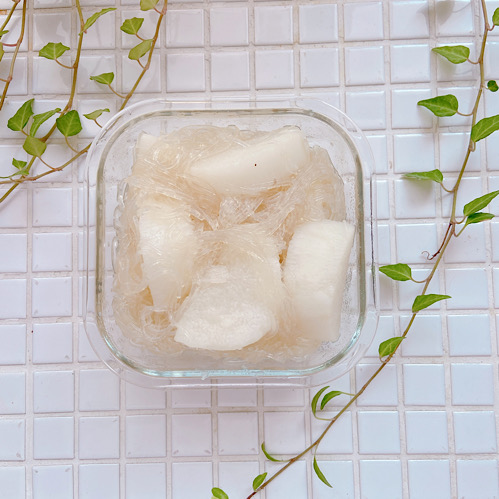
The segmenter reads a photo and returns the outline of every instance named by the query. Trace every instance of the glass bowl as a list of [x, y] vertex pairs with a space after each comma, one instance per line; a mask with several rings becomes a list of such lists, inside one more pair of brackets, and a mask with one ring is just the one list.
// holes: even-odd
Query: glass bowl
[[[273, 97], [250, 100], [213, 100], [206, 102], [155, 100], [140, 102], [119, 113], [106, 124], [93, 142], [86, 161], [86, 273], [84, 292], [84, 321], [87, 335], [95, 351], [108, 367], [127, 380], [141, 385], [161, 387], [183, 385], [196, 386], [196, 382], [208, 379], [219, 386], [256, 384], [261, 383], [291, 386], [313, 387], [340, 376], [349, 370], [362, 357], [373, 338], [377, 322], [377, 279], [374, 271], [376, 236], [374, 219], [373, 160], [368, 141], [357, 126], [342, 112], [323, 102], [314, 99]], [[144, 133], [159, 136], [192, 125], [232, 126], [254, 132], [272, 131], [288, 125], [299, 127], [311, 146], [319, 146], [327, 152], [344, 185], [346, 212], [345, 220], [355, 226], [354, 244], [350, 255], [338, 341], [323, 341], [313, 351], [297, 352], [287, 358], [273, 355], [245, 356], [244, 351], [214, 352], [194, 348], [172, 353], [147, 348], [133, 340], [132, 325], [115, 317], [112, 300], [117, 299], [113, 283], [118, 245], [116, 222], [127, 194], [122, 182], [131, 174], [138, 138]]]

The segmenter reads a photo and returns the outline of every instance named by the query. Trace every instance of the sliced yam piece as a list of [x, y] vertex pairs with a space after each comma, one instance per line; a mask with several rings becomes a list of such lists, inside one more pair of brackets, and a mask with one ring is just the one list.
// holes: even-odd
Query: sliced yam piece
[[183, 310], [175, 324], [176, 331], [174, 339], [188, 347], [202, 349], [221, 351], [238, 350], [257, 341], [266, 334], [276, 329], [277, 322], [274, 314], [264, 300], [258, 298], [258, 290], [254, 289], [258, 282], [251, 273], [251, 269], [241, 267], [213, 266], [207, 272], [199, 286], [185, 301]]
[[169, 309], [176, 306], [177, 302], [189, 292], [192, 280], [192, 273], [194, 260], [198, 247], [198, 239], [189, 216], [182, 206], [174, 201], [155, 198], [151, 198], [142, 201], [138, 211], [139, 240], [138, 247], [143, 260], [142, 271], [151, 293], [154, 306], [160, 309]]
[[349, 260], [354, 238], [354, 226], [346, 222], [324, 220], [315, 222], [309, 222], [297, 227], [289, 244], [283, 271], [283, 279], [290, 295], [292, 304], [299, 328], [306, 334], [325, 341], [334, 341], [338, 340], [344, 289], [345, 287]]
[[287, 179], [308, 163], [310, 156], [310, 150], [307, 140], [299, 128], [295, 127], [286, 127], [276, 132], [271, 133], [255, 140], [246, 147], [233, 148], [225, 152], [213, 155], [195, 162], [190, 166], [190, 174], [198, 179], [207, 183], [218, 193], [229, 194], [242, 193], [252, 189], [261, 189], [271, 187], [274, 183], [278, 184]]

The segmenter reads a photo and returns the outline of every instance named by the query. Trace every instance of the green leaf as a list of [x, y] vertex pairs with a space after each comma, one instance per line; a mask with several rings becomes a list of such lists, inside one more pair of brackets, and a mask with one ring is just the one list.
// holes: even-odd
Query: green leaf
[[488, 220], [489, 220], [495, 217], [495, 215], [490, 213], [477, 212], [472, 214], [468, 216], [465, 223], [465, 227], [468, 225], [482, 222]]
[[35, 157], [40, 157], [45, 151], [47, 146], [44, 142], [37, 138], [31, 136], [27, 136], [23, 145], [23, 149], [29, 154]]
[[80, 118], [78, 113], [76, 110], [72, 110], [59, 117], [56, 121], [57, 129], [66, 137], [77, 135], [82, 129]]
[[112, 11], [116, 10], [116, 8], [105, 8], [100, 11], [95, 13], [88, 18], [85, 23], [81, 32], [79, 33], [82, 33], [88, 30], [97, 20], [99, 18], [105, 14]]
[[157, 4], [159, 0], [140, 0], [140, 9], [143, 11], [147, 11], [153, 9]]
[[321, 406], [320, 407], [322, 411], [329, 401], [338, 396], [345, 393], [346, 392], [338, 391], [330, 391], [332, 392], [328, 392], [324, 397], [321, 402]]
[[82, 115], [87, 119], [91, 120], [95, 120], [101, 116], [104, 112], [109, 112], [111, 111], [107, 108], [103, 109], [99, 109], [87, 114]]
[[406, 264], [402, 264], [398, 264], [390, 265], [383, 266], [379, 268], [380, 272], [381, 272], [390, 278], [394, 280], [400, 281], [404, 281], [411, 280], [412, 276], [412, 272], [410, 267]]
[[463, 209], [463, 215], [466, 217], [474, 213], [478, 212], [484, 208], [499, 194], [499, 190], [497, 190], [479, 197], [466, 204]]
[[432, 49], [432, 50], [445, 58], [454, 64], [459, 64], [467, 61], [469, 57], [470, 53], [470, 49], [468, 47], [461, 45], [457, 45], [453, 46], [446, 46], [436, 47]]
[[7, 34], [9, 31], [10, 30], [1, 30], [0, 33], [0, 38], [4, 36], [3, 35]]
[[494, 12], [492, 18], [493, 24], [495, 25], [499, 25], [499, 8], [497, 8]]
[[229, 499], [229, 497], [222, 489], [215, 487], [214, 486], [211, 491], [213, 497], [217, 499]]
[[133, 18], [125, 20], [120, 28], [121, 30], [127, 34], [133, 35], [137, 34], [141, 27], [145, 19], [141, 18], [133, 17]]
[[281, 460], [277, 459], [272, 456], [266, 451], [264, 442], [262, 442], [261, 447], [262, 450], [267, 459], [274, 462], [281, 462]]
[[488, 136], [495, 131], [499, 129], [499, 115], [495, 115], [481, 120], [475, 124], [472, 128], [471, 133], [471, 138], [475, 143]]
[[128, 58], [132, 60], [138, 60], [142, 57], [148, 52], [149, 52], [152, 46], [152, 39], [148, 39], [143, 41], [129, 51]]
[[404, 339], [404, 337], [394, 337], [384, 341], [380, 344], [378, 349], [379, 357], [382, 358], [390, 355], [394, 353], [400, 344]]
[[26, 161], [18, 160], [14, 158], [12, 161], [12, 164], [16, 169], [21, 170], [25, 168], [27, 164], [27, 162]]
[[32, 105], [35, 99], [31, 99], [22, 104], [22, 105], [10, 119], [9, 119], [7, 124], [8, 128], [14, 131], [22, 131], [33, 114]]
[[439, 301], [451, 298], [449, 295], [429, 294], [425, 295], [420, 295], [415, 298], [412, 308], [412, 312], [415, 313], [428, 307]]
[[487, 84], [487, 88], [492, 92], [497, 92], [499, 89], [499, 87], [496, 81], [494, 80], [489, 80]]
[[253, 482], [252, 486], [254, 491], [256, 491], [265, 480], [266, 476], [267, 476], [267, 472], [260, 474], [253, 480]]
[[319, 479], [326, 485], [331, 488], [332, 488], [332, 486], [327, 480], [322, 472], [319, 467], [315, 456], [314, 455], [313, 468], [314, 470]]
[[323, 392], [329, 388], [329, 386], [324, 386], [326, 387], [321, 388], [314, 396], [311, 402], [311, 407], [313, 415], [315, 416], [316, 414], [317, 407], [318, 401]]
[[451, 116], [455, 115], [458, 110], [458, 101], [456, 97], [451, 94], [440, 96], [424, 100], [419, 101], [418, 105], [425, 107], [439, 117], [444, 117]]
[[403, 178], [418, 180], [430, 180], [438, 183], [442, 183], [443, 179], [443, 175], [441, 171], [437, 169], [432, 170], [424, 172], [414, 172], [405, 174]]
[[99, 75], [90, 76], [90, 80], [92, 80], [105, 85], [110, 85], [113, 81], [115, 76], [113, 72], [109, 72], [107, 73], [103, 73]]
[[70, 49], [61, 43], [56, 43], [50, 42], [43, 47], [39, 52], [39, 56], [52, 60], [54, 60], [58, 58]]
[[33, 120], [32, 125], [31, 125], [29, 134], [34, 137], [36, 133], [41, 125], [55, 114], [60, 112], [61, 110], [60, 108], [56, 108], [56, 109], [48, 111], [44, 113], [38, 114], [33, 116]]

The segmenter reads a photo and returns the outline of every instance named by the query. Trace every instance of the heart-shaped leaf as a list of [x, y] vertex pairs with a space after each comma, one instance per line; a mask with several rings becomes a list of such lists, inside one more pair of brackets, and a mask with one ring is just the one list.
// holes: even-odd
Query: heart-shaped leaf
[[378, 349], [379, 357], [382, 358], [394, 354], [400, 344], [404, 339], [404, 337], [394, 337], [384, 341], [380, 344]]
[[398, 264], [388, 265], [380, 267], [379, 270], [384, 274], [390, 278], [394, 280], [400, 281], [404, 281], [411, 280], [412, 276], [412, 272], [410, 267], [406, 264]]
[[474, 213], [478, 212], [484, 208], [499, 194], [499, 190], [497, 190], [479, 197], [466, 204], [463, 209], [463, 215], [466, 217]]
[[441, 171], [437, 169], [432, 170], [424, 172], [414, 172], [405, 174], [403, 178], [418, 180], [430, 180], [438, 183], [442, 183], [443, 179], [443, 175]]
[[458, 101], [456, 97], [451, 94], [440, 96], [424, 100], [419, 101], [418, 105], [425, 107], [434, 113], [437, 117], [444, 117], [451, 116], [455, 115], [458, 110]]
[[256, 491], [262, 484], [264, 482], [267, 475], [267, 472], [260, 474], [253, 480], [252, 486], [254, 491]]
[[436, 47], [432, 49], [432, 50], [445, 58], [454, 64], [458, 64], [466, 62], [468, 59], [470, 54], [470, 50], [468, 47], [461, 45], [457, 45], [453, 46], [446, 46]]
[[95, 120], [101, 116], [104, 112], [109, 112], [111, 111], [107, 108], [103, 109], [99, 109], [87, 114], [82, 115], [87, 119], [91, 120]]
[[475, 142], [477, 142], [488, 136], [495, 131], [499, 130], [499, 115], [495, 115], [487, 118], [484, 118], [478, 122], [472, 127], [471, 134], [471, 139]]
[[100, 11], [93, 14], [88, 18], [84, 24], [83, 28], [81, 33], [84, 32], [90, 28], [97, 20], [99, 18], [105, 14], [109, 12], [114, 11], [117, 9], [115, 8], [105, 8]]
[[113, 81], [115, 76], [113, 72], [109, 72], [107, 73], [103, 73], [99, 75], [90, 76], [90, 80], [92, 80], [105, 85], [110, 85]]
[[56, 121], [57, 129], [66, 137], [77, 135], [82, 129], [82, 124], [78, 113], [76, 110], [72, 110], [59, 117]]
[[331, 488], [332, 488], [332, 485], [328, 482], [326, 478], [320, 469], [316, 460], [316, 458], [314, 455], [313, 467], [314, 471], [320, 480], [326, 485]]
[[425, 295], [420, 295], [415, 298], [412, 308], [412, 312], [415, 313], [428, 307], [439, 301], [451, 298], [449, 295], [429, 294]]
[[148, 39], [143, 41], [129, 51], [128, 58], [132, 60], [138, 60], [142, 57], [148, 52], [149, 52], [152, 46], [152, 39]]
[[44, 46], [39, 52], [39, 56], [52, 60], [56, 59], [63, 55], [70, 48], [66, 46], [59, 42], [57, 43], [50, 42]]
[[27, 136], [23, 145], [23, 149], [29, 154], [34, 157], [38, 157], [42, 156], [45, 151], [47, 146], [44, 142], [37, 138], [31, 136]]
[[9, 119], [7, 124], [8, 128], [14, 131], [22, 131], [33, 114], [32, 105], [35, 99], [30, 99], [23, 103], [13, 116]]
[[138, 33], [145, 19], [141, 18], [133, 17], [134, 18], [127, 19], [125, 20], [120, 28], [122, 32], [128, 33], [126, 34], [134, 35]]
[[44, 113], [38, 114], [33, 116], [33, 120], [32, 125], [31, 125], [29, 134], [34, 137], [40, 126], [46, 121], [50, 118], [57, 113], [58, 113], [62, 110], [60, 108], [56, 108], [56, 109], [48, 111]]
[[496, 216], [495, 215], [490, 213], [477, 212], [472, 214], [468, 216], [465, 223], [465, 228], [467, 225], [479, 223], [488, 220], [492, 219]]

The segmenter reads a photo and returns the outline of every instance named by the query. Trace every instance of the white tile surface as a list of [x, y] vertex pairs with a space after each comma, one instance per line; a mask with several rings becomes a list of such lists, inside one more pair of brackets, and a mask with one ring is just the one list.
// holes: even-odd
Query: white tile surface
[[70, 465], [53, 465], [49, 466], [33, 466], [33, 496], [39, 499], [64, 499], [70, 497], [73, 493], [73, 467]]
[[247, 45], [249, 41], [248, 32], [248, 9], [244, 7], [235, 7], [233, 8], [212, 8], [210, 11], [210, 44], [216, 46], [243, 46]]
[[119, 499], [119, 464], [83, 464], [79, 466], [79, 498], [84, 499], [93, 499], [102, 495], [108, 499]]
[[497, 453], [497, 445], [495, 416], [493, 412], [474, 412], [456, 412], [453, 414], [454, 420], [454, 425], [456, 452], [460, 454], [485, 453]]
[[[186, 462], [184, 463], [174, 463], [172, 466], [172, 499], [189, 499], [193, 497], [199, 497], [203, 495], [206, 490], [210, 490], [212, 479], [212, 464], [208, 462]], [[195, 476], [196, 480], [191, 479]]]
[[34, 459], [72, 459], [74, 456], [74, 426], [75, 422], [73, 417], [36, 417], [33, 422], [33, 455]]
[[32, 361], [36, 364], [41, 364], [58, 363], [62, 364], [72, 362], [73, 356], [73, 327], [71, 323], [46, 323], [42, 324], [33, 324], [33, 332]]
[[447, 417], [445, 412], [441, 411], [406, 411], [407, 450], [408, 454], [446, 454], [449, 450], [447, 427]]
[[0, 342], [2, 345], [2, 349], [0, 349], [0, 365], [17, 365], [24, 364], [26, 360], [26, 326], [21, 324], [22, 325], [0, 325]]
[[34, 278], [32, 282], [32, 311], [33, 317], [51, 317], [56, 316], [67, 317], [72, 315], [72, 281], [71, 277], [45, 277], [43, 278]]
[[172, 426], [172, 456], [208, 456], [212, 455], [212, 423], [210, 414], [177, 414], [172, 416], [171, 424]]
[[293, 53], [289, 50], [266, 50], [268, 51], [257, 50], [255, 53], [255, 70], [256, 74], [255, 79], [256, 90], [265, 89], [292, 88], [294, 83], [294, 74]]
[[108, 410], [118, 410], [120, 406], [119, 380], [115, 374], [107, 370], [99, 369], [95, 370], [84, 370], [80, 371], [79, 386], [79, 407], [81, 411]]
[[414, 39], [425, 38], [429, 36], [430, 25], [429, 20], [430, 15], [428, 2], [426, 0], [406, 1], [396, 1], [390, 2], [390, 35], [392, 39]]
[[404, 365], [404, 397], [406, 405], [445, 405], [445, 382], [444, 365], [439, 365], [422, 364], [420, 365]]
[[361, 499], [381, 499], [385, 497], [389, 497], [395, 499], [402, 499], [402, 473], [400, 463], [396, 461], [386, 460], [360, 460], [360, 477]]
[[33, 375], [33, 409], [35, 413], [56, 412], [73, 412], [75, 407], [74, 400], [74, 371], [45, 371], [43, 372], [35, 372]]
[[321, 43], [334, 42], [338, 40], [338, 10], [336, 4], [310, 5], [299, 5], [299, 23], [300, 43]]
[[457, 488], [459, 495], [465, 499], [477, 499], [480, 497], [493, 497], [499, 495], [499, 488], [497, 472], [498, 460], [484, 460], [476, 461], [463, 459], [456, 462], [457, 472]]
[[452, 401], [453, 405], [490, 405], [494, 403], [494, 379], [492, 365], [483, 364], [453, 364], [451, 367], [452, 391]]
[[167, 427], [165, 415], [157, 415], [139, 415], [126, 417], [126, 456], [135, 458], [138, 457], [166, 457], [166, 429]]
[[259, 6], [254, 8], [255, 22], [255, 44], [260, 45], [289, 44], [293, 42], [292, 21], [292, 8], [289, 6], [273, 6], [269, 7], [265, 6]]
[[291, 412], [266, 412], [264, 415], [264, 440], [267, 451], [272, 454], [291, 454], [295, 453], [304, 446], [305, 442], [304, 414]]
[[141, 499], [145, 496], [151, 499], [161, 499], [166, 497], [167, 486], [166, 465], [162, 463], [150, 463], [146, 464], [126, 464], [126, 499]]
[[0, 272], [25, 272], [27, 265], [27, 236], [24, 234], [0, 234]]
[[119, 445], [119, 417], [81, 417], [79, 420], [79, 459], [90, 459], [117, 458], [120, 456]]
[[25, 373], [0, 373], [0, 414], [25, 414], [25, 408], [26, 394], [25, 385]]
[[[218, 451], [220, 455], [254, 455], [259, 453], [258, 432], [258, 414], [254, 412], [250, 413], [219, 413], [218, 418]], [[233, 437], [238, 434], [238, 438]]]
[[397, 412], [393, 411], [363, 411], [358, 413], [359, 451], [360, 454], [400, 454], [399, 416]]
[[25, 499], [25, 480], [26, 480], [24, 467], [17, 466], [19, 467], [4, 466], [0, 468], [0, 488], [7, 497], [14, 499]]
[[[344, 19], [345, 41], [359, 41], [382, 40], [384, 35], [383, 24], [383, 7], [381, 2], [362, 2], [358, 3], [347, 3], [344, 7]], [[366, 20], [360, 24], [359, 19]]]
[[451, 499], [451, 488], [450, 465], [448, 460], [408, 460], [409, 486], [410, 497], [418, 499]]

